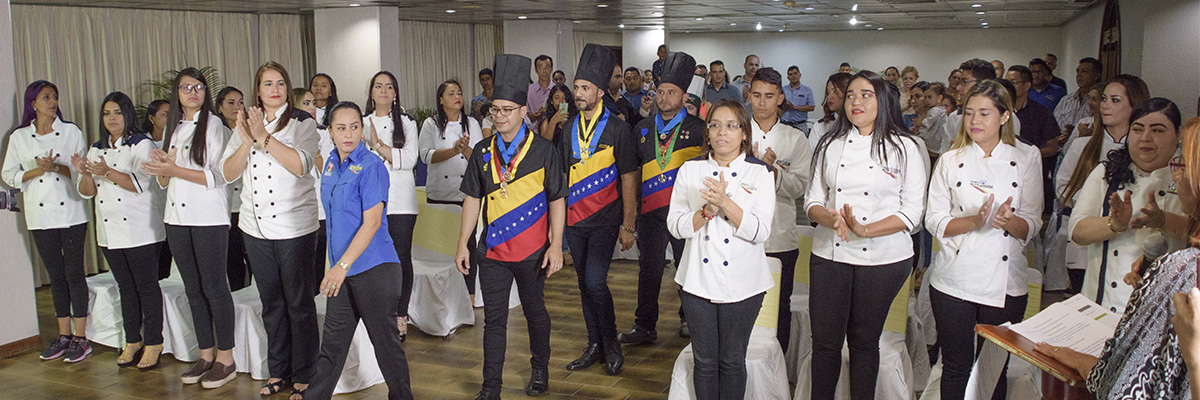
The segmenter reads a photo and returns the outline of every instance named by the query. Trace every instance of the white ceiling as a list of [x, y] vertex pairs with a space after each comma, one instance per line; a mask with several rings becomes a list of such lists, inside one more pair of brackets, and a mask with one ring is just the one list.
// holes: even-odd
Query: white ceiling
[[[454, 0], [432, 1], [305, 0], [14, 0], [12, 4], [26, 4], [257, 13], [310, 13], [316, 9], [346, 7], [352, 4], [398, 6], [402, 19], [454, 22], [497, 23], [522, 17], [530, 19], [564, 19], [576, 21], [579, 30], [616, 32], [622, 24], [628, 29], [664, 28], [672, 32], [721, 32], [754, 31], [760, 23], [763, 31], [818, 31], [841, 30], [981, 28], [986, 25], [997, 28], [1058, 26], [1100, 0], [753, 0]], [[860, 22], [856, 26], [848, 23], [853, 16]]]

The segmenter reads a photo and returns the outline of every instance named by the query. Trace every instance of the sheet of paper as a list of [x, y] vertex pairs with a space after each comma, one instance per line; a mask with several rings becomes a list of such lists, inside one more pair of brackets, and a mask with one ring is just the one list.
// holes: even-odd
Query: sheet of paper
[[1111, 338], [1120, 319], [1120, 314], [1112, 313], [1080, 294], [1058, 303], [1053, 304], [1034, 316], [1009, 328], [1033, 342], [1045, 342], [1052, 345], [1068, 347], [1079, 352], [1099, 357], [1103, 349], [1104, 343], [1107, 339]]

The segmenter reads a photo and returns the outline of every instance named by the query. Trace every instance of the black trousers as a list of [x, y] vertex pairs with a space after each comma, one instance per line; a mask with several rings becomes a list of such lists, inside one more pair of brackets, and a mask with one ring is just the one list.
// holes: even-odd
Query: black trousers
[[810, 302], [809, 307], [812, 329], [812, 379], [811, 399], [820, 400], [833, 399], [840, 376], [843, 343], [848, 343], [850, 354], [849, 366], [850, 396], [852, 400], [874, 400], [879, 364], [879, 340], [892, 302], [912, 270], [912, 258], [891, 264], [871, 266], [861, 266], [831, 261], [814, 255], [810, 258]]
[[226, 265], [229, 285], [231, 291], [236, 291], [249, 286], [249, 271], [248, 267], [249, 261], [243, 238], [244, 234], [238, 225], [240, 213], [235, 212], [231, 214], [231, 223], [228, 233], [228, 243], [227, 260]]
[[[639, 233], [636, 239], [639, 252], [638, 297], [635, 312], [635, 325], [646, 330], [655, 331], [659, 316], [659, 298], [666, 262], [665, 256], [666, 246], [670, 244], [673, 256], [674, 264], [677, 269], [684, 247], [684, 240], [675, 238], [668, 232], [665, 219], [643, 215], [639, 215], [637, 219], [637, 229]], [[682, 304], [679, 311], [681, 322], [684, 314]]]
[[[479, 257], [474, 256], [477, 250], [477, 241], [474, 239], [478, 229], [473, 229], [467, 244], [468, 251], [472, 256], [469, 260], [469, 273], [463, 277], [470, 295], [476, 295], [476, 282], [478, 271], [478, 267]], [[432, 204], [439, 204], [456, 205], [462, 208], [462, 201], [447, 201], [431, 199], [427, 198], [427, 203]]]
[[326, 268], [328, 259], [327, 250], [327, 229], [325, 220], [319, 220], [319, 228], [315, 233], [315, 249], [312, 258], [312, 265], [313, 275], [311, 296], [315, 297], [319, 292], [321, 283], [328, 268]]
[[295, 238], [282, 240], [264, 240], [248, 235], [244, 236], [254, 280], [259, 292], [263, 306], [262, 317], [268, 340], [268, 368], [271, 378], [288, 378], [297, 383], [310, 383], [313, 375], [312, 367], [318, 355], [319, 337], [315, 305], [312, 293], [315, 291], [308, 261], [313, 259], [315, 232]]
[[781, 276], [778, 317], [777, 330], [777, 338], [784, 352], [787, 351], [790, 338], [791, 310], [790, 298], [792, 295], [794, 287], [795, 265], [799, 255], [799, 249], [775, 253], [765, 253], [769, 257], [779, 259], [782, 265], [781, 270]]
[[166, 233], [177, 266], [183, 281], [191, 310], [199, 349], [208, 349], [216, 346], [218, 350], [231, 350], [234, 346], [234, 308], [226, 271], [228, 236], [228, 227], [223, 225], [213, 226], [183, 226], [166, 224]]
[[83, 252], [87, 226], [86, 223], [65, 228], [30, 230], [40, 256], [49, 276], [56, 318], [85, 318], [88, 314], [89, 295], [84, 268]]
[[412, 242], [417, 214], [393, 214], [387, 216], [389, 234], [393, 240], [393, 244], [400, 263], [402, 278], [400, 296], [398, 300], [397, 316], [407, 317], [409, 305], [411, 298], [413, 282]]
[[527, 321], [531, 356], [531, 367], [537, 369], [547, 369], [550, 356], [550, 318], [545, 307], [543, 293], [546, 275], [541, 267], [545, 246], [528, 261], [516, 262], [502, 262], [482, 257], [479, 263], [481, 289], [484, 301], [484, 340], [483, 390], [499, 393], [502, 383], [502, 377], [506, 348], [506, 336], [511, 288], [515, 279], [524, 315]]
[[745, 362], [750, 336], [765, 296], [765, 292], [735, 303], [714, 303], [706, 299], [681, 290], [681, 303], [690, 319], [691, 341], [694, 360], [693, 383], [697, 400], [717, 399], [726, 400], [740, 400], [744, 398], [747, 381], [747, 374]]
[[1070, 281], [1070, 287], [1064, 291], [1068, 295], [1079, 294], [1082, 288], [1082, 286], [1086, 277], [1086, 269], [1067, 269], [1068, 276]]
[[[974, 362], [983, 343], [984, 338], [976, 336], [974, 329], [976, 324], [1000, 325], [1005, 322], [1020, 323], [1028, 302], [1028, 296], [1006, 296], [1004, 308], [992, 307], [971, 302], [946, 294], [931, 286], [930, 300], [937, 328], [937, 338], [941, 351], [943, 369], [940, 390], [942, 399], [963, 399]], [[1006, 377], [1007, 361], [991, 398], [1001, 400], [1006, 398], [1007, 381]]]
[[157, 256], [157, 267], [158, 265], [157, 275], [159, 280], [168, 278], [170, 275], [173, 257], [168, 243], [164, 240], [159, 247], [159, 252]]
[[124, 330], [127, 344], [142, 342], [146, 345], [158, 345], [163, 343], [163, 305], [162, 294], [158, 281], [158, 257], [164, 244], [159, 242], [132, 248], [118, 249], [102, 248], [103, 253], [117, 282], [120, 297]]
[[581, 295], [582, 311], [588, 335], [588, 344], [597, 344], [615, 341], [617, 337], [613, 299], [607, 283], [607, 277], [618, 235], [618, 226], [606, 226], [602, 227], [565, 227], [564, 237], [572, 253]]
[[348, 351], [360, 320], [364, 326], [375, 350], [375, 355], [387, 385], [389, 399], [412, 399], [408, 366], [404, 350], [397, 335], [395, 319], [399, 293], [394, 289], [401, 283], [400, 266], [395, 263], [384, 263], [352, 276], [347, 276], [337, 296], [328, 298], [323, 330], [324, 336], [316, 362], [314, 380], [306, 393], [306, 398], [321, 399], [330, 399], [344, 366]]

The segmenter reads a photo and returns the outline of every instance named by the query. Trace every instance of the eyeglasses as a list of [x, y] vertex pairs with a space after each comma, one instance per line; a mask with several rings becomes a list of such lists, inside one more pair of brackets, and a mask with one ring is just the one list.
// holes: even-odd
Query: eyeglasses
[[1186, 166], [1186, 165], [1181, 157], [1175, 157], [1170, 160], [1169, 165], [1170, 171], [1173, 173], [1183, 170]]
[[723, 129], [727, 131], [739, 131], [742, 129], [742, 125], [739, 123], [731, 123], [723, 124], [714, 122], [707, 125], [707, 129], [710, 131], [719, 131]]
[[515, 110], [519, 109], [519, 107], [504, 108], [498, 107], [491, 107], [490, 111], [492, 114], [506, 117], [512, 115]]
[[203, 91], [205, 87], [202, 83], [199, 85], [180, 85], [178, 89], [186, 93], [197, 93]]
[[960, 79], [959, 82], [960, 85], [968, 86], [976, 83], [980, 81], [981, 80], [975, 79], [970, 79], [972, 80], [964, 79]]

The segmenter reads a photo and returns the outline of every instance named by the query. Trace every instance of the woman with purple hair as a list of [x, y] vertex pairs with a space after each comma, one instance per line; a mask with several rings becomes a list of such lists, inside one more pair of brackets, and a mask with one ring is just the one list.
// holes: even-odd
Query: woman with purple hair
[[65, 356], [65, 362], [80, 362], [92, 352], [85, 335], [89, 296], [84, 271], [83, 251], [88, 219], [84, 200], [75, 189], [78, 176], [70, 167], [71, 156], [85, 154], [86, 146], [81, 129], [74, 124], [63, 120], [58, 106], [59, 94], [56, 85], [44, 80], [30, 83], [25, 92], [23, 114], [19, 127], [11, 133], [2, 168], [3, 181], [11, 187], [20, 189], [24, 194], [24, 211], [26, 223], [51, 280], [51, 288], [59, 335], [39, 357], [46, 361]]

